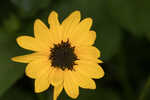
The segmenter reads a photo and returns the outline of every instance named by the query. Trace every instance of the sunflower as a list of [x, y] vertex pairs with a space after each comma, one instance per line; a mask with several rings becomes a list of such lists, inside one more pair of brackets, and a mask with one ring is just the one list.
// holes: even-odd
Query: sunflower
[[96, 89], [96, 85], [93, 79], [98, 79], [103, 77], [104, 76], [104, 72], [100, 65], [97, 63], [102, 63], [102, 61], [98, 59], [100, 56], [100, 51], [95, 47], [93, 45], [95, 41], [96, 37], [96, 32], [90, 29], [92, 25], [92, 19], [90, 18], [86, 18], [81, 21], [81, 18], [80, 11], [75, 11], [68, 16], [61, 24], [59, 21], [57, 12], [53, 11], [49, 14], [48, 21], [50, 28], [49, 28], [39, 19], [35, 20], [34, 27], [34, 37], [28, 36], [21, 36], [16, 39], [20, 47], [33, 51], [33, 53], [31, 54], [21, 56], [13, 57], [12, 60], [16, 62], [27, 63], [28, 63], [25, 72], [27, 76], [33, 79], [35, 79], [35, 93], [39, 93], [44, 91], [48, 89], [51, 84], [54, 88], [54, 97], [53, 95], [54, 100], [56, 100], [59, 95], [63, 89], [64, 87], [64, 89], [68, 95], [69, 96], [74, 99], [78, 97], [79, 93], [79, 87], [83, 88], [92, 89]]

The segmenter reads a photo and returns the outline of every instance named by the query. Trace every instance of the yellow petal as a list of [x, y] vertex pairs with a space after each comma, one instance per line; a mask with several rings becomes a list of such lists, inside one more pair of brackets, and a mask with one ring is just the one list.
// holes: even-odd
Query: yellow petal
[[43, 71], [39, 74], [42, 74], [37, 78], [35, 80], [35, 93], [39, 93], [44, 91], [48, 89], [50, 85], [50, 81], [48, 75], [49, 77], [49, 71], [48, 70], [44, 71], [46, 70]]
[[79, 46], [81, 47], [76, 47], [75, 50], [75, 54], [77, 54], [77, 57], [80, 57], [78, 58], [82, 57], [82, 59], [84, 55], [86, 59], [87, 58], [99, 58], [101, 55], [100, 51], [95, 47], [93, 46]]
[[69, 96], [75, 99], [76, 98], [78, 97], [79, 93], [79, 88], [74, 79], [75, 75], [74, 77], [72, 73], [70, 72], [72, 71], [65, 71], [64, 75], [65, 73], [64, 78], [64, 88], [66, 92], [68, 95]]
[[32, 37], [28, 36], [21, 36], [17, 38], [17, 43], [18, 43], [20, 47], [30, 50], [35, 51], [44, 51], [45, 49], [45, 51], [49, 49], [50, 48], [46, 46], [36, 39]]
[[74, 29], [79, 23], [81, 18], [80, 11], [75, 11], [71, 13], [62, 23], [64, 38], [64, 40], [67, 40], [70, 36], [70, 34], [71, 36]]
[[47, 53], [36, 52], [36, 53], [29, 54], [21, 56], [18, 56], [11, 58], [11, 60], [17, 62], [28, 63], [34, 60], [39, 59], [43, 59], [47, 57], [47, 59], [49, 55], [48, 51]]
[[71, 36], [70, 37], [71, 41], [76, 43], [76, 42], [81, 40], [86, 37], [87, 34], [89, 34], [90, 29], [92, 25], [92, 19], [91, 18], [87, 18], [83, 20], [77, 25], [79, 26], [75, 27], [74, 26], [74, 31], [73, 31]]
[[75, 54], [77, 54], [78, 59], [88, 61], [92, 61], [98, 63], [104, 63], [102, 61], [98, 59], [101, 55], [100, 51], [95, 47], [93, 46], [79, 46], [81, 47], [77, 46], [76, 46], [75, 50]]
[[58, 95], [59, 96], [63, 89], [63, 84], [59, 84], [61, 85], [54, 86], [54, 98], [53, 96], [54, 99], [52, 100], [57, 100]]
[[95, 43], [96, 37], [96, 32], [94, 31], [89, 31], [89, 33], [87, 34], [85, 38], [88, 38], [86, 39], [81, 39], [84, 41], [81, 41], [81, 43], [86, 42], [88, 42], [85, 44], [92, 45]]
[[51, 28], [54, 29], [56, 29], [54, 28], [60, 25], [58, 18], [58, 13], [54, 11], [52, 11], [49, 16], [48, 19], [48, 23], [49, 23]]
[[84, 36], [81, 36], [77, 39], [73, 41], [73, 44], [76, 45], [85, 45], [90, 46], [94, 44], [96, 39], [96, 32], [94, 31], [91, 31], [84, 33]]
[[25, 72], [27, 76], [31, 78], [35, 78], [39, 77], [41, 72], [43, 71], [47, 71], [50, 70], [50, 62], [49, 61], [45, 59], [44, 60], [38, 59], [40, 60], [36, 60], [29, 63], [26, 68]]
[[103, 63], [103, 61], [99, 59], [97, 59], [97, 63]]
[[89, 61], [82, 61], [80, 60], [76, 62], [78, 66], [77, 68], [76, 66], [76, 70], [85, 75], [89, 77], [89, 78], [93, 78], [98, 79], [103, 77], [104, 76], [104, 72], [102, 68], [101, 69], [101, 65], [100, 67], [97, 63]]
[[53, 68], [51, 73], [50, 76], [52, 85], [56, 86], [61, 84], [63, 82], [64, 78], [64, 74], [63, 70], [62, 70], [58, 68]]
[[81, 88], [94, 89], [96, 89], [96, 85], [94, 81], [86, 76], [79, 72], [74, 72], [75, 77], [76, 75], [75, 79], [77, 83], [78, 83]]
[[[82, 20], [74, 31], [74, 33], [77, 33], [73, 35], [75, 35], [78, 36], [76, 35], [80, 36], [82, 32], [83, 34], [85, 31], [89, 31], [92, 25], [92, 21], [93, 23], [92, 18], [86, 18]], [[78, 33], [79, 32], [81, 33]]]
[[34, 34], [36, 38], [37, 39], [43, 42], [48, 46], [51, 44], [51, 39], [49, 35], [50, 35], [50, 32], [48, 28], [41, 20], [37, 19], [36, 21], [35, 19], [34, 28]]
[[87, 56], [82, 55], [78, 56], [78, 59], [85, 61], [89, 61], [97, 63], [103, 63], [103, 61], [99, 59], [88, 56]]
[[58, 43], [62, 40], [62, 36], [60, 24], [58, 18], [58, 13], [54, 11], [52, 11], [49, 16], [48, 18], [48, 22], [50, 25], [50, 34], [51, 38], [54, 43]]

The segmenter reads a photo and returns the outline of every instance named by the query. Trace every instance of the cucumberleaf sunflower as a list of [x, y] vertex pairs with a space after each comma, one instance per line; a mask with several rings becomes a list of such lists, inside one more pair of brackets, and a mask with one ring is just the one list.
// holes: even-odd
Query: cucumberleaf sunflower
[[12, 60], [16, 62], [28, 63], [25, 72], [28, 77], [35, 79], [35, 92], [38, 93], [42, 92], [46, 90], [50, 87], [50, 85], [54, 86], [54, 100], [56, 100], [59, 95], [63, 89], [64, 87], [64, 89], [69, 96], [73, 98], [77, 98], [79, 94], [79, 87], [84, 88], [91, 89], [95, 89], [96, 87], [95, 83], [93, 79], [98, 79], [104, 76], [104, 71], [98, 63], [102, 63], [102, 61], [98, 59], [100, 56], [100, 52], [96, 47], [92, 46], [94, 44], [96, 37], [96, 32], [90, 29], [92, 25], [92, 19], [90, 18], [86, 18], [81, 21], [81, 18], [80, 11], [75, 11], [68, 16], [61, 24], [58, 19], [58, 14], [54, 11], [52, 11], [49, 16], [48, 18], [48, 22], [50, 26], [50, 28], [47, 27], [41, 20], [37, 19], [34, 24], [34, 37], [28, 36], [21, 36], [17, 38], [17, 43], [18, 43], [20, 47], [30, 50], [34, 51], [34, 53], [22, 56], [13, 57]]

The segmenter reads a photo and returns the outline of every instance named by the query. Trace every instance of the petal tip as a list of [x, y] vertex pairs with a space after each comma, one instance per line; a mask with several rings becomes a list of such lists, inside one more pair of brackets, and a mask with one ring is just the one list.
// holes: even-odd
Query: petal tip
[[56, 19], [58, 17], [58, 13], [55, 11], [53, 11], [49, 14], [48, 21], [50, 25], [51, 21], [51, 20]]
[[49, 16], [54, 16], [58, 17], [58, 13], [56, 11], [52, 11]]
[[50, 14], [54, 14], [57, 15], [59, 14], [57, 12], [53, 10], [53, 12], [52, 10]]
[[40, 22], [38, 21], [42, 21], [41, 20], [37, 18], [35, 21], [35, 23]]
[[35, 25], [39, 25], [39, 24], [43, 23], [40, 19], [36, 19], [34, 22], [34, 27], [35, 29]]
[[80, 19], [81, 18], [81, 14], [79, 10], [77, 10], [73, 11], [70, 15], [75, 16]]
[[37, 91], [35, 88], [34, 91], [36, 93], [40, 93], [40, 91]]
[[29, 36], [22, 35], [22, 36], [17, 37], [16, 40], [18, 44], [20, 43], [22, 39], [27, 37], [28, 39]]
[[99, 64], [104, 63], [103, 61], [98, 59], [98, 63], [101, 63]]
[[89, 89], [91, 89], [95, 90], [96, 88], [96, 83], [94, 86]]
[[92, 24], [93, 23], [93, 19], [90, 17], [89, 17], [85, 19], [87, 20], [87, 21]]
[[39, 90], [35, 88], [34, 91], [36, 93], [40, 93], [45, 91], [43, 91]]
[[105, 73], [103, 69], [102, 68], [100, 78], [104, 77]]
[[16, 62], [16, 57], [12, 57], [11, 59], [10, 57], [10, 60]]
[[80, 15], [81, 14], [79, 10], [76, 10], [72, 12], [72, 13]]

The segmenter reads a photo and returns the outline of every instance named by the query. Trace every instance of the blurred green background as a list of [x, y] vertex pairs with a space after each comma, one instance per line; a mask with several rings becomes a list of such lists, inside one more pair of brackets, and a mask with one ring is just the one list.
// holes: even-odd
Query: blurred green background
[[[93, 28], [97, 33], [97, 38], [95, 46], [101, 50], [102, 54], [102, 58], [101, 58], [104, 62], [102, 66], [105, 72], [105, 75], [102, 79], [96, 80], [97, 88], [96, 90], [90, 90], [80, 89], [80, 95], [76, 100], [150, 100], [150, 35], [150, 0], [1, 0], [0, 7], [0, 100], [52, 100], [52, 93], [53, 87], [50, 87], [49, 90], [40, 94], [34, 94], [34, 80], [31, 79], [25, 76], [24, 71], [26, 64], [15, 63], [10, 60], [11, 57], [25, 54], [30, 52], [19, 47], [16, 42], [16, 37], [22, 35], [33, 35], [33, 24], [35, 19], [39, 18], [47, 24], [47, 18], [49, 14], [52, 10], [56, 10], [59, 13], [61, 22], [69, 13], [75, 10], [80, 10], [83, 18], [88, 17], [92, 17], [94, 21]], [[63, 91], [58, 99], [61, 100], [71, 100]]]

